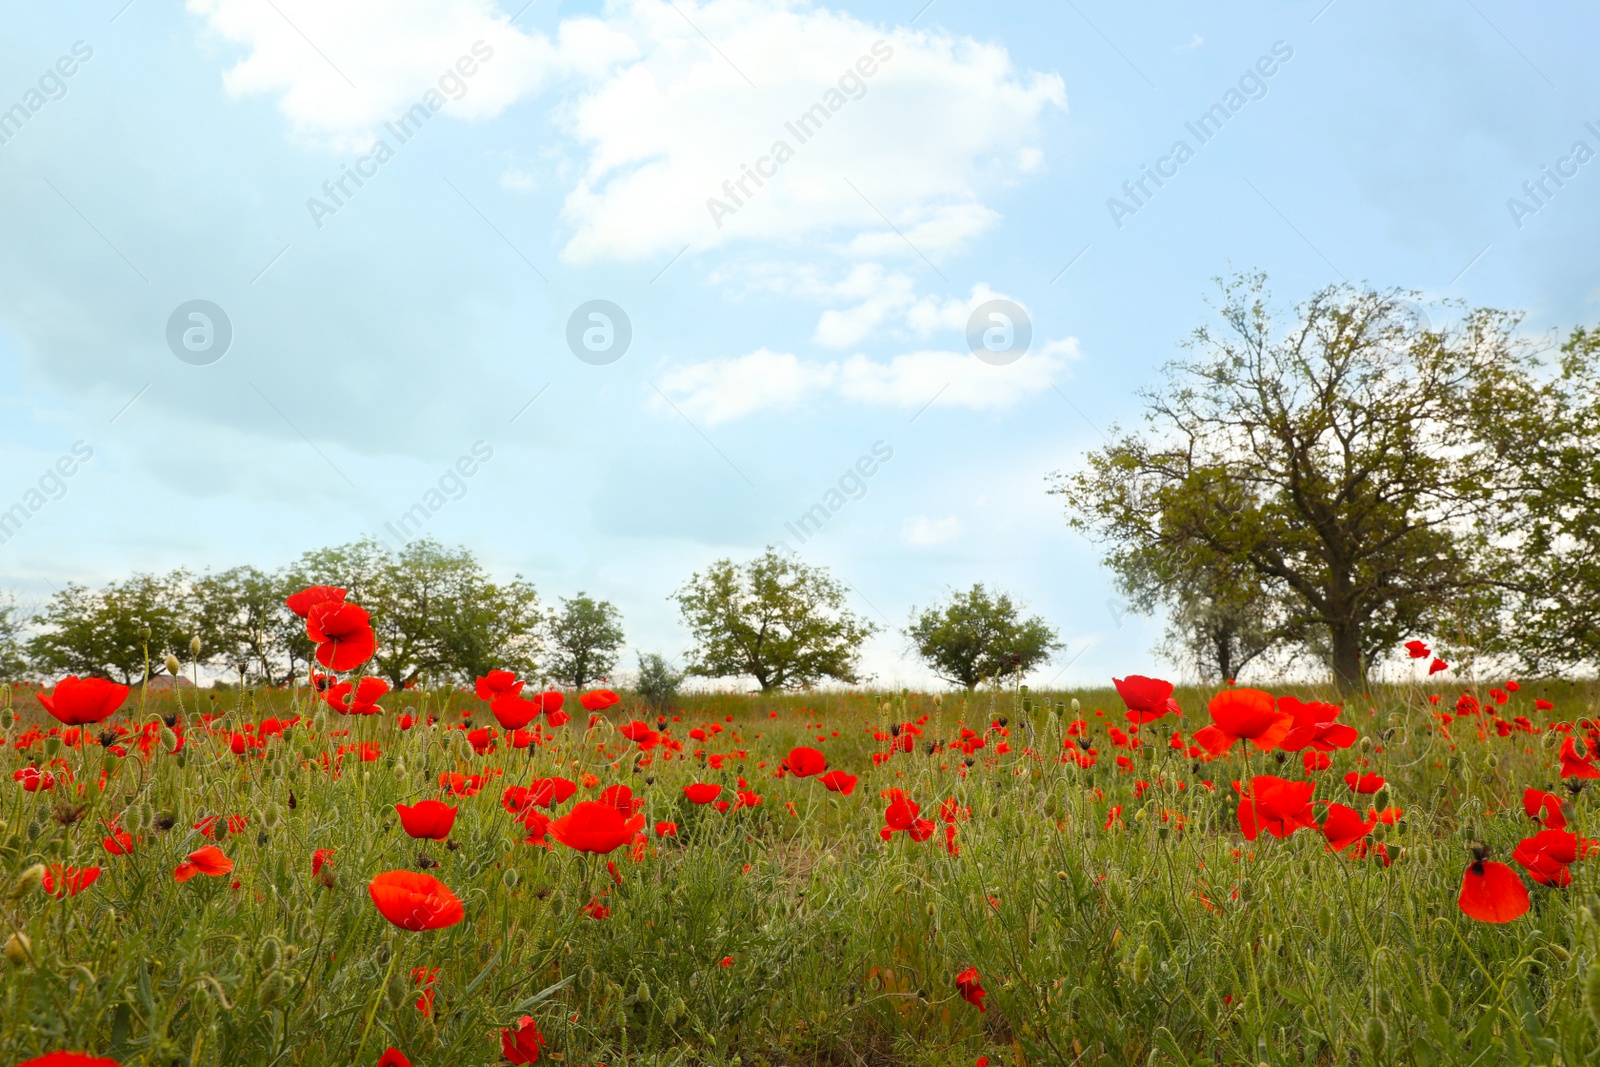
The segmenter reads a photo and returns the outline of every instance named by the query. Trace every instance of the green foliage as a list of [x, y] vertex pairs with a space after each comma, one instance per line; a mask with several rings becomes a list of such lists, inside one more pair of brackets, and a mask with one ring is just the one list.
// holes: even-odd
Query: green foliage
[[1016, 674], [1019, 678], [1050, 659], [1052, 652], [1062, 647], [1057, 632], [1038, 616], [1022, 619], [1020, 607], [1007, 594], [991, 595], [980, 582], [966, 592], [954, 591], [944, 604], [913, 612], [908, 633], [919, 655], [940, 677], [972, 691], [981, 681]]
[[122, 582], [112, 582], [98, 591], [71, 584], [52, 595], [38, 621], [43, 629], [27, 641], [28, 656], [36, 669], [45, 674], [107, 677], [129, 685], [145, 679], [147, 650], [150, 677], [164, 674], [163, 657], [169, 652], [187, 656], [188, 646], [198, 627], [189, 593], [187, 574], [181, 570], [165, 575], [137, 574]]
[[1135, 586], [1143, 569], [1163, 578], [1217, 568], [1228, 579], [1214, 583], [1230, 607], [1239, 591], [1271, 598], [1262, 627], [1326, 654], [1336, 678], [1347, 688], [1360, 686], [1370, 665], [1409, 636], [1460, 632], [1463, 613], [1475, 620], [1494, 614], [1498, 588], [1490, 564], [1491, 523], [1513, 488], [1482, 419], [1484, 398], [1516, 396], [1528, 371], [1512, 335], [1515, 318], [1487, 310], [1468, 310], [1459, 324], [1431, 329], [1404, 313], [1405, 293], [1333, 287], [1314, 294], [1281, 331], [1268, 312], [1263, 278], [1242, 278], [1224, 288], [1223, 329], [1199, 328], [1189, 346], [1195, 355], [1168, 367], [1169, 388], [1146, 394], [1146, 431], [1122, 436], [1089, 455], [1085, 470], [1058, 476], [1054, 491], [1065, 496], [1070, 524], [1109, 542], [1108, 563]]
[[827, 571], [769, 547], [763, 555], [736, 566], [730, 558], [716, 561], [703, 573], [697, 573], [673, 596], [696, 643], [687, 670], [688, 674], [710, 677], [753, 677], [762, 691], [810, 686], [826, 678], [853, 684], [862, 681], [858, 663], [860, 646], [877, 628], [846, 609], [844, 588]]
[[635, 688], [641, 699], [651, 708], [662, 710], [669, 708], [678, 698], [679, 689], [684, 679], [683, 673], [674, 669], [667, 659], [658, 653], [641, 653], [638, 657], [638, 678]]
[[[272, 686], [288, 681], [291, 634], [297, 631], [303, 641], [303, 628], [289, 626], [285, 618], [294, 618], [284, 607], [284, 599], [295, 590], [287, 588], [282, 576], [271, 575], [251, 566], [239, 566], [214, 574], [207, 572], [194, 582], [192, 597], [196, 630], [202, 641], [201, 661], [237, 672], [239, 685], [257, 682]], [[309, 641], [304, 651], [309, 655]]]
[[22, 636], [24, 620], [13, 598], [8, 595], [0, 594], [0, 681], [14, 681], [23, 678], [27, 672]]
[[543, 666], [547, 676], [580, 690], [598, 679], [609, 675], [615, 667], [624, 639], [620, 611], [608, 601], [597, 601], [580, 592], [574, 599], [562, 598], [560, 611], [550, 610], [546, 624], [548, 649]]

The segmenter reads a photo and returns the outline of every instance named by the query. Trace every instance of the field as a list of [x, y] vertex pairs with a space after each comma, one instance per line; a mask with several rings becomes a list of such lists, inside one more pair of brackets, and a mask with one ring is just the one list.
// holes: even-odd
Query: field
[[[1556, 789], [1581, 840], [1590, 797], [1562, 788], [1561, 729], [1592, 714], [1592, 686], [1499, 682], [1501, 705], [1488, 686], [1379, 687], [1341, 712], [1360, 740], [1313, 759], [1239, 742], [1214, 759], [1191, 746], [1215, 691], [1177, 690], [1182, 712], [1131, 728], [1117, 692], [815, 693], [779, 696], [688, 694], [661, 719], [631, 698], [593, 714], [566, 695], [571, 721], [509, 734], [472, 692], [386, 694], [374, 715], [337, 715], [311, 690], [134, 692], [117, 715], [114, 748], [49, 720], [30, 689], [12, 689], [0, 778], [0, 939], [10, 938], [0, 970], [0, 1064], [71, 1049], [130, 1065], [372, 1065], [392, 1047], [420, 1067], [526, 1062], [589, 1064], [1128, 1064], [1579, 1063], [1600, 1051], [1600, 984], [1588, 981], [1600, 944], [1600, 901], [1581, 846], [1567, 887], [1535, 885], [1530, 868], [1511, 866], [1532, 894], [1528, 912], [1505, 923], [1475, 921], [1456, 904], [1477, 842], [1501, 863], [1541, 827], [1523, 811], [1525, 789]], [[1316, 823], [1332, 826], [1324, 801], [1397, 812], [1336, 852], [1318, 824], [1246, 840], [1233, 783], [1255, 774], [1313, 782]], [[460, 922], [414, 931], [381, 914], [367, 885], [382, 871], [427, 871], [462, 901]], [[630, 788], [643, 824], [607, 854], [574, 850], [553, 821], [619, 783]], [[459, 809], [445, 841], [407, 836], [394, 806], [441, 798]], [[794, 746], [810, 746], [856, 783], [815, 773], [780, 773]], [[577, 785], [568, 799], [507, 791], [560, 776]], [[685, 796], [692, 783], [720, 785], [727, 810]], [[1351, 771], [1387, 780], [1377, 793], [1355, 793], [1344, 780]], [[233, 866], [216, 874], [208, 857], [181, 863], [214, 845]], [[102, 869], [91, 885], [59, 866]]]

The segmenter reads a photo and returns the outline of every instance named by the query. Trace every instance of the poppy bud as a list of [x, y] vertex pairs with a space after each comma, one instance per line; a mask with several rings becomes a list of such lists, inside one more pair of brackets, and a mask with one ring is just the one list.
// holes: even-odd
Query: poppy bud
[[1386, 1027], [1381, 1019], [1375, 1015], [1367, 1020], [1365, 1035], [1367, 1044], [1375, 1060], [1381, 1060], [1387, 1037]]
[[31, 939], [26, 934], [19, 932], [13, 933], [4, 946], [4, 955], [11, 964], [21, 967], [33, 958], [33, 947]]
[[1584, 993], [1585, 1006], [1595, 1024], [1600, 1026], [1600, 964], [1591, 964], [1586, 975]]
[[651, 992], [648, 986], [642, 979], [635, 995], [636, 1002], [648, 1005], [651, 1001]]
[[12, 897], [19, 897], [34, 890], [41, 884], [46, 872], [46, 867], [42, 864], [34, 864], [20, 873], [12, 887]]
[[191, 657], [197, 659], [202, 648], [202, 644], [200, 636], [196, 635], [191, 638], [189, 647], [190, 649]]
[[1373, 745], [1370, 736], [1364, 736], [1361, 738], [1360, 745], [1361, 751], [1366, 752], [1371, 752]]
[[8, 707], [0, 710], [0, 728], [9, 729], [17, 720], [15, 713]]
[[1435, 1015], [1442, 1019], [1450, 1019], [1452, 1008], [1451, 999], [1445, 987], [1436, 980], [1432, 985], [1429, 992], [1429, 1004]]
[[510, 890], [515, 888], [519, 880], [519, 872], [514, 868], [507, 868], [502, 875], [502, 882], [506, 889]]
[[1374, 798], [1374, 804], [1380, 811], [1388, 806], [1389, 793], [1386, 785], [1378, 791]]
[[396, 1007], [402, 1006], [410, 996], [408, 988], [404, 979], [398, 972], [391, 975], [385, 987], [385, 997], [389, 1004]]
[[164, 666], [167, 672], [175, 677], [181, 672], [181, 666], [180, 662], [175, 655], [168, 653], [164, 659]]
[[258, 949], [257, 958], [258, 967], [263, 972], [269, 972], [276, 968], [281, 957], [281, 942], [275, 937], [269, 936], [262, 941]]
[[59, 736], [51, 735], [46, 738], [44, 744], [45, 751], [47, 756], [52, 757], [56, 756], [61, 750], [62, 744]]
[[1141, 943], [1134, 956], [1131, 966], [1131, 975], [1135, 983], [1142, 985], [1150, 976], [1152, 964], [1151, 955], [1148, 944]]
[[264, 1008], [269, 1008], [283, 999], [288, 991], [288, 981], [280, 971], [271, 971], [262, 981], [257, 991], [257, 999], [260, 1006]]
[[1570, 961], [1571, 955], [1569, 951], [1563, 946], [1557, 943], [1552, 942], [1547, 946], [1549, 950], [1560, 962], [1565, 963]]
[[142, 640], [148, 640], [151, 634], [151, 629], [148, 625], [140, 626], [139, 635]]
[[219, 816], [213, 825], [213, 835], [219, 845], [229, 833], [229, 818], [225, 816]]

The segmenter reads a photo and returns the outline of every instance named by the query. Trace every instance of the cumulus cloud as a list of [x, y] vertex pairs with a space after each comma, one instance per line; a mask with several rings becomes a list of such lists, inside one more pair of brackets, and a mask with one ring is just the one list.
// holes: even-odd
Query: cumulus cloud
[[[767, 0], [714, 0], [704, 3], [634, 0], [613, 22], [633, 35], [641, 53], [580, 97], [567, 111], [567, 129], [590, 150], [587, 168], [565, 203], [565, 216], [573, 231], [563, 254], [572, 261], [643, 259], [690, 244], [700, 249], [739, 240], [836, 236], [855, 255], [915, 255], [881, 216], [886, 216], [926, 255], [937, 256], [970, 241], [999, 217], [979, 200], [985, 187], [1037, 166], [1036, 127], [1046, 108], [1066, 106], [1060, 77], [1017, 72], [1004, 48], [938, 32], [878, 28], [841, 12]], [[729, 211], [708, 207], [714, 197]], [[765, 173], [749, 179], [746, 167]]]
[[924, 516], [913, 516], [906, 519], [902, 526], [902, 538], [905, 543], [913, 547], [937, 547], [952, 542], [960, 536], [961, 526], [958, 517], [950, 516], [936, 519]]
[[658, 386], [671, 403], [691, 418], [711, 424], [730, 422], [764, 411], [796, 409], [827, 395], [863, 405], [912, 409], [929, 406], [992, 410], [1008, 408], [1050, 388], [1079, 353], [1075, 338], [1045, 344], [1008, 365], [996, 366], [980, 361], [967, 351], [923, 350], [877, 361], [859, 353], [841, 361], [803, 361], [793, 354], [762, 349], [745, 356], [706, 361], [672, 369]]
[[[443, 109], [460, 119], [479, 120], [495, 117], [512, 103], [562, 75], [600, 77], [616, 63], [636, 57], [633, 39], [590, 17], [563, 21], [556, 40], [515, 29], [491, 0], [271, 0], [188, 0], [187, 6], [215, 35], [248, 51], [224, 73], [224, 85], [232, 96], [277, 95], [279, 109], [302, 139], [344, 151], [366, 147], [379, 128], [434, 90], [447, 102]], [[458, 68], [463, 55], [472, 62]]]

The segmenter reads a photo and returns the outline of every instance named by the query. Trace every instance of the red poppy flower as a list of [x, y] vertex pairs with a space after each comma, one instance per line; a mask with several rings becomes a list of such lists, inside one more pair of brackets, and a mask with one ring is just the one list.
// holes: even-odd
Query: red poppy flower
[[1545, 711], [1553, 710], [1554, 705], [1551, 701], [1541, 698], [1536, 698], [1535, 703], [1536, 710]]
[[73, 1052], [57, 1051], [17, 1064], [16, 1067], [120, 1067], [117, 1061], [107, 1058], [101, 1058]]
[[356, 685], [348, 681], [341, 682], [328, 688], [323, 694], [324, 702], [340, 714], [369, 715], [381, 713], [383, 709], [376, 702], [389, 692], [389, 683], [379, 677], [362, 677]]
[[314, 876], [318, 874], [324, 865], [331, 865], [331, 858], [336, 850], [330, 848], [314, 849], [312, 860], [312, 872]]
[[378, 874], [368, 885], [369, 895], [382, 916], [395, 925], [411, 931], [431, 930], [454, 925], [464, 918], [464, 908], [461, 902], [445, 884], [427, 874], [402, 870], [395, 870]]
[[926, 841], [936, 829], [936, 823], [919, 817], [920, 806], [899, 789], [892, 788], [884, 791], [884, 797], [890, 801], [885, 812], [885, 824], [879, 831], [881, 839], [889, 841], [895, 832], [907, 832], [914, 842]]
[[858, 781], [858, 777], [839, 770], [832, 770], [822, 775], [818, 780], [830, 791], [838, 792], [846, 796], [851, 795]]
[[1285, 838], [1302, 828], [1313, 828], [1317, 826], [1309, 800], [1316, 786], [1311, 782], [1293, 782], [1275, 776], [1259, 775], [1252, 778], [1250, 794], [1241, 793], [1237, 814], [1241, 830], [1247, 840], [1254, 841], [1262, 828], [1274, 837]]
[[820, 774], [826, 770], [827, 764], [824, 754], [814, 747], [800, 746], [792, 749], [784, 761], [784, 765], [790, 773], [797, 777], [804, 778]]
[[977, 969], [973, 967], [969, 967], [956, 976], [955, 982], [959, 995], [965, 1000], [977, 1007], [981, 1013], [986, 1011], [983, 1001], [988, 994], [982, 987]]
[[709, 804], [716, 800], [721, 794], [722, 786], [714, 783], [693, 783], [683, 787], [684, 796], [692, 803], [699, 805]]
[[1363, 794], [1374, 794], [1383, 788], [1386, 782], [1385, 778], [1381, 775], [1373, 773], [1359, 774], [1351, 771], [1344, 776], [1345, 783], [1353, 791]]
[[58, 864], [53, 864], [46, 868], [41, 884], [44, 892], [59, 899], [68, 896], [75, 896], [92, 885], [103, 871], [99, 866], [81, 868]]
[[551, 823], [550, 832], [556, 839], [574, 850], [596, 854], [607, 854], [628, 843], [645, 822], [643, 814], [626, 819], [616, 807], [596, 801], [582, 801], [575, 805], [572, 811]]
[[130, 691], [130, 687], [99, 678], [81, 678], [69, 676], [57, 683], [52, 694], [36, 693], [37, 700], [51, 715], [66, 726], [81, 726], [101, 722], [116, 712], [126, 699]]
[[1303, 753], [1302, 762], [1304, 770], [1308, 773], [1318, 772], [1326, 769], [1330, 766], [1332, 761], [1326, 752], [1310, 749]]
[[131, 855], [134, 851], [135, 840], [131, 834], [124, 830], [113, 820], [107, 827], [109, 833], [102, 841], [102, 846], [110, 855]]
[[1463, 914], [1478, 921], [1492, 923], [1506, 923], [1514, 920], [1529, 911], [1530, 901], [1528, 891], [1513, 869], [1504, 863], [1480, 860], [1470, 864], [1464, 875], [1458, 905]]
[[1181, 710], [1172, 696], [1174, 689], [1173, 683], [1136, 674], [1123, 679], [1113, 678], [1114, 686], [1128, 709], [1126, 717], [1129, 722], [1142, 723], [1156, 720], [1168, 714], [1181, 715]]
[[582, 911], [595, 921], [600, 921], [609, 917], [611, 910], [596, 897], [583, 907]]
[[632, 793], [631, 787], [625, 784], [611, 786], [601, 792], [598, 798], [599, 803], [606, 804], [615, 808], [626, 818], [636, 814], [643, 806], [645, 802], [643, 798], [635, 798]]
[[676, 822], [662, 820], [656, 823], [654, 829], [657, 837], [676, 836], [678, 827]]
[[370, 659], [376, 648], [376, 640], [370, 625], [370, 614], [358, 606], [340, 601], [326, 600], [313, 605], [308, 612], [306, 626], [308, 637], [317, 644], [316, 659], [327, 669], [342, 671], [352, 670]]
[[1271, 694], [1256, 689], [1240, 688], [1225, 690], [1213, 697], [1208, 706], [1213, 722], [1194, 733], [1193, 740], [1215, 755], [1220, 755], [1241, 739], [1247, 739], [1261, 751], [1269, 751], [1278, 746], [1294, 725], [1293, 715], [1278, 708]]
[[578, 784], [570, 779], [559, 777], [537, 779], [531, 787], [534, 803], [552, 810], [557, 804], [562, 803], [575, 794]]
[[604, 710], [620, 702], [620, 697], [613, 691], [605, 689], [591, 691], [580, 696], [579, 703], [584, 709], [592, 712]]
[[543, 1037], [531, 1016], [524, 1015], [518, 1021], [517, 1030], [501, 1029], [502, 1056], [513, 1065], [537, 1063], [541, 1046], [545, 1043]]
[[376, 1067], [413, 1067], [408, 1058], [396, 1048], [388, 1047], [377, 1062]]
[[518, 680], [514, 672], [506, 670], [495, 669], [488, 672], [487, 676], [476, 678], [475, 683], [475, 691], [478, 698], [491, 703], [500, 697], [507, 696], [516, 697], [522, 690], [524, 682]]
[[510, 730], [518, 730], [527, 726], [541, 711], [541, 703], [537, 700], [523, 700], [512, 692], [495, 697], [490, 706], [491, 713], [502, 728]]
[[1430, 676], [1448, 670], [1449, 666], [1443, 659], [1435, 658], [1430, 665], [1428, 673]]
[[[193, 829], [198, 830], [202, 836], [209, 838], [215, 838], [215, 828], [222, 816], [218, 815], [204, 817], [193, 825]], [[235, 814], [228, 816], [227, 829], [229, 833], [240, 833], [248, 827], [248, 816]]]
[[1411, 659], [1418, 659], [1427, 658], [1431, 653], [1427, 644], [1420, 640], [1412, 640], [1405, 643], [1405, 647]]
[[36, 792], [42, 789], [47, 790], [54, 788], [56, 783], [54, 774], [49, 771], [41, 771], [32, 766], [27, 766], [13, 772], [13, 780], [21, 783], [23, 789], [28, 792]]
[[445, 805], [442, 801], [429, 799], [421, 801], [414, 805], [395, 804], [395, 809], [399, 816], [403, 828], [410, 837], [421, 839], [444, 840], [449, 836], [459, 808]]
[[226, 875], [234, 870], [234, 863], [216, 845], [208, 845], [190, 853], [175, 869], [174, 877], [177, 882], [185, 882], [199, 874], [215, 877]]
[[1334, 722], [1341, 710], [1337, 705], [1318, 702], [1305, 703], [1292, 696], [1283, 696], [1277, 700], [1279, 712], [1288, 712], [1292, 717], [1292, 726], [1279, 745], [1284, 751], [1293, 752], [1310, 747], [1323, 752], [1351, 747], [1358, 739], [1358, 732], [1350, 725]]
[[453, 796], [476, 796], [481, 790], [484, 780], [483, 775], [458, 772], [441, 772], [439, 779], [439, 786], [448, 790]]
[[1357, 810], [1339, 803], [1330, 803], [1320, 828], [1328, 842], [1328, 847], [1335, 852], [1341, 851], [1370, 832], [1376, 827], [1378, 820], [1374, 813], [1365, 821]]
[[1529, 787], [1524, 793], [1523, 804], [1525, 812], [1529, 817], [1540, 821], [1545, 828], [1558, 830], [1565, 829], [1567, 822], [1562, 810], [1562, 801], [1559, 795]]
[[477, 755], [488, 755], [497, 749], [498, 742], [490, 727], [482, 727], [466, 733], [467, 740]]
[[1564, 887], [1573, 881], [1568, 866], [1578, 859], [1578, 837], [1569, 831], [1547, 829], [1520, 841], [1513, 853], [1512, 859], [1530, 873], [1530, 877], [1539, 884]]
[[316, 584], [288, 597], [285, 602], [287, 607], [297, 616], [303, 619], [307, 618], [310, 609], [320, 603], [327, 602], [342, 602], [347, 594], [346, 589]]
[[1575, 737], [1567, 736], [1564, 740], [1560, 753], [1561, 761], [1560, 777], [1565, 778], [1592, 779], [1600, 778], [1600, 768], [1596, 767], [1593, 754], [1588, 752], [1588, 743], [1584, 744], [1585, 754], [1580, 755]]

